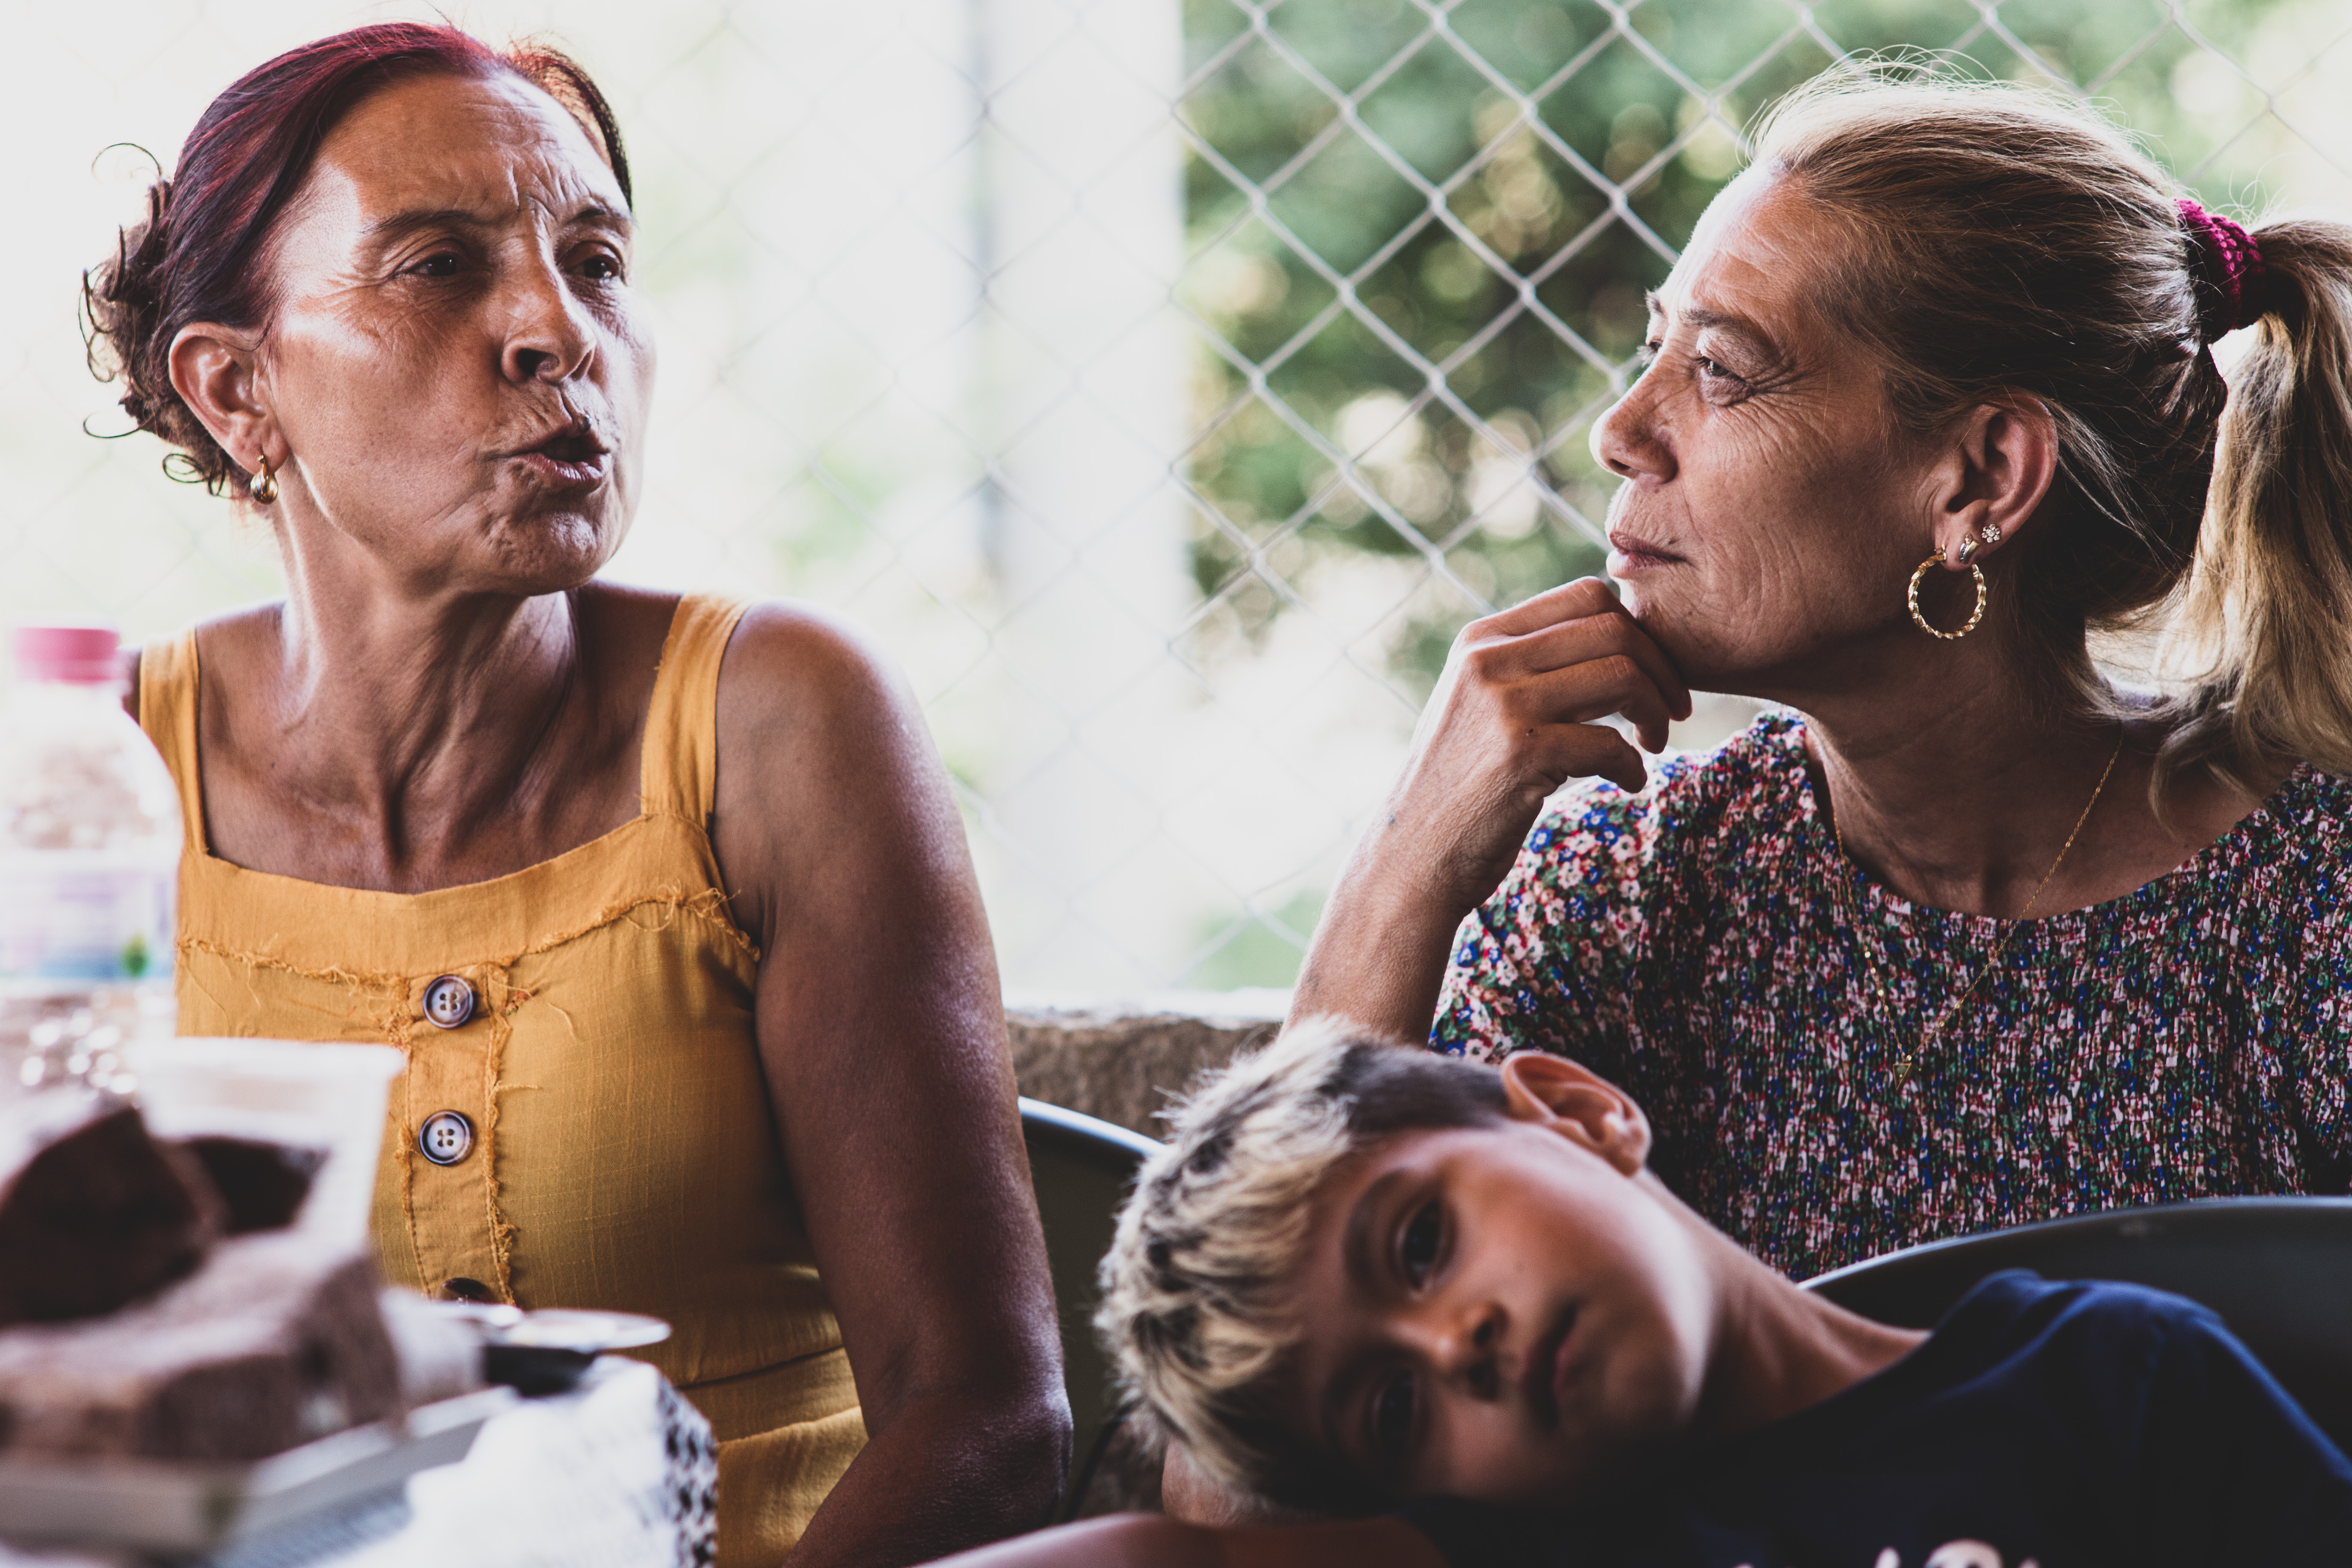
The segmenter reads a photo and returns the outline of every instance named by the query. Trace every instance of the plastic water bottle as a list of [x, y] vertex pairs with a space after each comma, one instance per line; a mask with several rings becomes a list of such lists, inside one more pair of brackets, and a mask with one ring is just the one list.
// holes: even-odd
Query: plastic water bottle
[[121, 705], [125, 677], [115, 631], [90, 627], [21, 627], [11, 634], [16, 679], [0, 709], [0, 1091], [71, 1082], [126, 1092], [131, 1085], [119, 1051], [129, 1041], [169, 1037], [177, 1025], [173, 977], [175, 895], [183, 830], [174, 784], [163, 760]]

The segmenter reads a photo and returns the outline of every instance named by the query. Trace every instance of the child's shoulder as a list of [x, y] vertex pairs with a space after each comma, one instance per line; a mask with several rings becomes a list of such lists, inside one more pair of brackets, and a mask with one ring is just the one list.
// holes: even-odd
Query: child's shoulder
[[2168, 1362], [2216, 1352], [2243, 1359], [2244, 1354], [2216, 1313], [2189, 1299], [2136, 1284], [2101, 1280], [2049, 1280], [2024, 1270], [2011, 1270], [1989, 1277], [1948, 1312], [1910, 1362], [1918, 1363], [1909, 1376], [1893, 1379], [1931, 1397], [1937, 1384], [1982, 1386], [1985, 1380], [2019, 1379], [2021, 1394], [2064, 1399], [2081, 1415], [2109, 1402], [2119, 1418], [2144, 1406], [2147, 1385]]
[[1936, 1331], [1939, 1337], [1950, 1332], [2000, 1334], [2029, 1340], [2066, 1334], [2160, 1331], [2183, 1328], [2196, 1332], [2221, 1327], [2217, 1314], [2188, 1298], [2137, 1284], [2109, 1280], [2050, 1280], [2026, 1269], [2012, 1269], [1989, 1276], [1947, 1315]]

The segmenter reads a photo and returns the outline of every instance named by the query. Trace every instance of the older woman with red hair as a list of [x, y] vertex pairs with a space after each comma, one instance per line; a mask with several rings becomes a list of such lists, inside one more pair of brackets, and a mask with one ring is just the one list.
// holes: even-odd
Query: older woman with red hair
[[676, 1327], [653, 1358], [710, 1419], [719, 1443], [719, 1560], [870, 1565], [917, 1561], [1040, 1523], [1059, 1489], [1069, 1435], [1054, 1305], [1020, 1138], [990, 938], [950, 789], [909, 692], [858, 636], [805, 606], [640, 592], [599, 581], [640, 498], [655, 349], [632, 284], [638, 235], [619, 130], [584, 71], [545, 49], [499, 54], [450, 27], [383, 25], [326, 38], [258, 67], [207, 109], [147, 214], [88, 285], [97, 348], [116, 363], [132, 418], [176, 448], [167, 465], [248, 507], [280, 546], [288, 595], [144, 650], [136, 711], [177, 775], [188, 827], [177, 959], [184, 1031], [393, 1043], [405, 1053], [376, 1195], [374, 1235], [390, 1278], [446, 1297], [652, 1312]]
[[[2073, 104], [2014, 87], [1840, 71], [1782, 101], [1652, 302], [1646, 370], [1594, 430], [1595, 456], [1623, 481], [1609, 514], [1610, 570], [1467, 626], [1402, 777], [1331, 898], [1297, 994], [1299, 1015], [1335, 1011], [1484, 1058], [1533, 1047], [1572, 1055], [1630, 1089], [1654, 1118], [1656, 1169], [1717, 1225], [1801, 1276], [1907, 1243], [2105, 1206], [2249, 1193], [2344, 1193], [2352, 1184], [2352, 931], [2342, 905], [2352, 812], [2352, 226], [2315, 221], [2240, 226], [2197, 205], [2111, 125]], [[1751, 694], [1780, 706], [1727, 745], [1651, 771], [1604, 716], [1622, 713], [1654, 751], [1694, 688]], [[2163, 631], [2168, 681], [2146, 693], [2110, 683], [2093, 649]], [[2240, 329], [2251, 334], [2227, 382], [2211, 346]]]

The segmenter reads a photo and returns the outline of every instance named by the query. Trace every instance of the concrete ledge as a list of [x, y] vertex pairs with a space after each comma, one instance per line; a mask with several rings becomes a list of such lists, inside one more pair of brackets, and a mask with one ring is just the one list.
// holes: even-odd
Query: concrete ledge
[[1157, 1112], [1202, 1068], [1224, 1065], [1237, 1053], [1272, 1038], [1289, 1003], [1286, 991], [1164, 993], [1121, 1000], [1014, 993], [1006, 999], [1011, 1051], [1020, 1093], [1157, 1137]]

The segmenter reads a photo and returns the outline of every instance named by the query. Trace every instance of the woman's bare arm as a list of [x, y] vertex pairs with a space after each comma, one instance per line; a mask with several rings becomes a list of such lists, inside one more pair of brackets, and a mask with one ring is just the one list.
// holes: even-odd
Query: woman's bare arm
[[1293, 1020], [1330, 1012], [1410, 1041], [1425, 1037], [1439, 994], [1452, 938], [1461, 921], [1500, 884], [1547, 798], [1572, 777], [1602, 776], [1631, 791], [1644, 787], [1642, 755], [1616, 731], [1593, 721], [1616, 713], [1632, 719], [1646, 750], [1663, 749], [1668, 721], [1690, 714], [1689, 693], [1666, 657], [1622, 609], [1604, 579], [1581, 579], [1463, 628], [1423, 717], [1403, 774], [1350, 856], [1318, 925], [1294, 993]]
[[1129, 1514], [1087, 1521], [1030, 1535], [950, 1559], [939, 1568], [1445, 1568], [1444, 1561], [1427, 1538], [1399, 1520], [1335, 1521], [1299, 1526], [1208, 1528], [1152, 1515]]
[[757, 1002], [761, 1054], [792, 1179], [846, 1345], [871, 1439], [794, 1551], [795, 1565], [919, 1563], [1042, 1524], [1062, 1486], [1070, 1431], [1054, 1301], [1018, 1119], [992, 942], [949, 784], [910, 693], [854, 637], [804, 610], [770, 605], [746, 615], [721, 670], [716, 845], [739, 911], [763, 951]]

